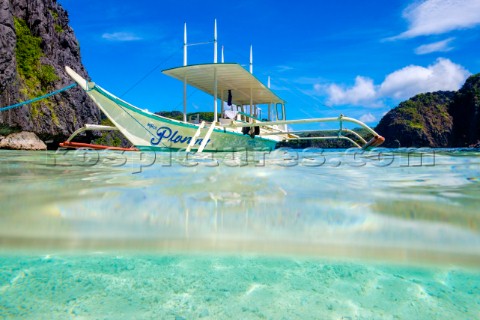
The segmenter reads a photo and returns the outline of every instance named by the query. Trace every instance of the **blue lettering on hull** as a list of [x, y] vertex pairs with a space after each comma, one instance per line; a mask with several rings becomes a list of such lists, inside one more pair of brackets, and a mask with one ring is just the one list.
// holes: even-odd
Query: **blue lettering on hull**
[[[163, 142], [165, 145], [165, 142], [169, 142], [173, 144], [190, 144], [192, 137], [190, 136], [183, 136], [179, 134], [178, 130], [173, 132], [171, 128], [164, 126], [157, 128], [156, 135], [158, 136], [151, 138], [150, 144], [156, 146]], [[204, 139], [198, 139], [195, 141], [195, 145], [200, 145]], [[148, 127], [153, 127], [153, 125], [149, 124]], [[207, 145], [211, 140], [209, 138]]]

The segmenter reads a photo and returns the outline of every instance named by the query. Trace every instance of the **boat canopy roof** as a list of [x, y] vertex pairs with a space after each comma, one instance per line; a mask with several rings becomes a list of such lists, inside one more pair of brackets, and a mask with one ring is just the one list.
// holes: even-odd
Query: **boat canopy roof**
[[235, 63], [214, 63], [210, 64], [202, 64], [186, 66], [164, 70], [161, 72], [183, 82], [185, 79], [188, 84], [213, 96], [214, 94], [214, 74], [216, 70], [217, 84], [217, 98], [221, 98], [226, 102], [228, 97], [228, 91], [231, 90], [232, 99], [232, 103], [236, 105], [264, 104], [275, 103], [285, 103], [283, 99], [279, 98], [275, 93], [268, 88], [249, 72], [240, 65]]

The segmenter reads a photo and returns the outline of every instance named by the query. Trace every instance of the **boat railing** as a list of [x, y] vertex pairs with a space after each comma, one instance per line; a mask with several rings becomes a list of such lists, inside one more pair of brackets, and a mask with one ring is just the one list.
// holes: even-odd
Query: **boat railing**
[[[244, 116], [246, 120], [251, 119], [254, 121], [261, 122], [262, 122], [262, 120], [258, 118], [253, 115], [248, 114], [243, 112], [238, 112], [238, 114]], [[244, 121], [247, 122], [251, 122], [249, 121]]]
[[195, 115], [189, 115], [188, 118], [187, 122], [188, 121], [190, 123], [199, 124], [200, 122], [200, 115], [198, 114], [193, 114]]

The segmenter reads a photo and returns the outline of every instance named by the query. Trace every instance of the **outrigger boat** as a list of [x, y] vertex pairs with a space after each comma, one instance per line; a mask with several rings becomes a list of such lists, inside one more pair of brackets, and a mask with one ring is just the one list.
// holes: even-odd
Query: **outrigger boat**
[[[214, 63], [187, 65], [187, 47], [186, 24], [184, 34], [184, 66], [165, 70], [162, 73], [184, 82], [184, 99], [183, 121], [173, 120], [136, 107], [115, 96], [93, 82], [89, 82], [67, 66], [65, 71], [82, 88], [114, 125], [114, 127], [107, 126], [89, 125], [76, 131], [60, 146], [71, 148], [88, 147], [96, 149], [111, 148], [106, 146], [76, 143], [71, 141], [75, 136], [87, 130], [118, 130], [132, 143], [133, 148], [115, 148], [122, 150], [161, 150], [172, 149], [201, 152], [206, 151], [232, 151], [248, 149], [259, 150], [273, 150], [279, 142], [293, 140], [322, 139], [341, 139], [350, 141], [355, 147], [364, 148], [379, 146], [385, 139], [361, 121], [340, 115], [339, 117], [290, 120], [286, 119], [285, 101], [276, 94], [253, 75], [252, 58], [252, 50], [250, 50], [250, 70], [248, 71], [239, 64], [223, 62], [223, 49], [221, 63], [217, 63], [217, 33], [215, 20], [214, 53]], [[187, 85], [192, 86], [212, 96], [214, 116], [213, 122], [209, 123], [195, 119], [187, 119]], [[289, 125], [327, 122], [338, 123], [339, 127], [334, 135], [306, 137], [289, 129]], [[365, 129], [371, 134], [372, 138], [368, 142], [354, 131], [344, 128], [344, 123], [353, 123]], [[266, 115], [261, 114], [262, 109], [268, 111]], [[219, 103], [221, 107], [219, 112], [218, 107]], [[352, 137], [346, 136], [347, 132]]]

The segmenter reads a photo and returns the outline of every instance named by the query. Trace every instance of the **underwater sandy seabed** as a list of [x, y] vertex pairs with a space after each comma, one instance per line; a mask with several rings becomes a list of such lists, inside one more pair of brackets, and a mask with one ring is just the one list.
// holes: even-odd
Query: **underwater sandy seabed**
[[67, 318], [90, 319], [256, 319], [478, 319], [480, 315], [480, 272], [442, 267], [416, 267], [302, 258], [217, 255], [116, 255], [110, 254], [33, 256], [4, 254], [0, 258], [0, 316], [9, 319], [63, 319]]

